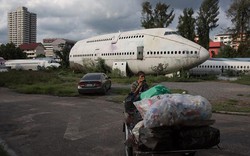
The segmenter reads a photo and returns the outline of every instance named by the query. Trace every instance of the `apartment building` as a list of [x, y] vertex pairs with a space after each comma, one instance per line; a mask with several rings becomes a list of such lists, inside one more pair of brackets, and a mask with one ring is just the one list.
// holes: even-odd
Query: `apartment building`
[[51, 57], [56, 58], [56, 56], [54, 52], [57, 51], [58, 51], [62, 50], [62, 46], [60, 45], [66, 45], [71, 47], [69, 48], [73, 47], [73, 45], [77, 42], [72, 40], [61, 38], [46, 38], [44, 39], [43, 40], [43, 45], [45, 48], [45, 56], [47, 57]]
[[222, 42], [224, 44], [232, 47], [233, 45], [233, 41], [232, 34], [219, 34], [214, 37], [214, 42]]
[[36, 43], [37, 33], [37, 15], [34, 13], [29, 12], [27, 8], [25, 7], [20, 7], [15, 10], [16, 11], [10, 12], [8, 14], [8, 41], [9, 43], [13, 42], [17, 47], [22, 44], [25, 43]]
[[215, 36], [213, 41], [216, 42], [221, 42], [225, 45], [227, 45], [237, 50], [241, 42], [242, 40], [243, 42], [246, 38], [246, 34], [239, 35], [235, 37], [234, 38], [232, 34], [219, 34]]

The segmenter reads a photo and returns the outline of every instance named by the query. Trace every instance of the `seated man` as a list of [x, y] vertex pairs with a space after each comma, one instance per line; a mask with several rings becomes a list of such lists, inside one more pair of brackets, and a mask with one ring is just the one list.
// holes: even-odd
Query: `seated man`
[[149, 87], [147, 83], [146, 84], [145, 73], [141, 71], [139, 71], [137, 75], [138, 75], [138, 80], [134, 81], [131, 85], [131, 92], [134, 93], [135, 99], [134, 101], [136, 101], [140, 100], [140, 93], [145, 91], [148, 90]]
[[132, 128], [138, 121], [142, 120], [140, 114], [134, 105], [133, 102], [140, 100], [140, 93], [145, 91], [150, 88], [146, 82], [145, 77], [145, 73], [141, 71], [139, 71], [137, 75], [138, 75], [138, 80], [134, 81], [131, 85], [131, 91], [129, 95], [129, 98], [132, 98], [127, 101], [125, 99], [125, 105], [126, 119], [126, 123], [133, 123], [133, 124]]

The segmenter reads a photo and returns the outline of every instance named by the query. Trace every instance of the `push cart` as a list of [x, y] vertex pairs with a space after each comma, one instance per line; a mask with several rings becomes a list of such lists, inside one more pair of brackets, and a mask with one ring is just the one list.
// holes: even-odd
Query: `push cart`
[[[148, 140], [155, 139], [155, 137], [159, 139], [159, 143], [155, 149], [151, 149], [145, 146], [140, 140], [136, 140], [133, 136], [132, 130], [137, 122], [143, 119], [134, 116], [139, 112], [134, 112], [129, 115], [126, 111], [125, 116], [125, 120], [123, 124], [123, 130], [125, 137], [125, 156], [140, 156], [151, 155], [149, 156], [160, 155], [175, 154], [177, 153], [181, 155], [194, 156], [198, 150], [205, 149], [209, 149], [216, 145], [218, 145], [220, 141], [220, 133], [218, 129], [211, 127], [212, 124], [214, 124], [215, 120], [198, 121], [186, 122], [177, 126], [172, 126], [160, 128], [161, 133], [162, 137], [162, 141], [158, 133], [155, 136], [149, 135], [153, 138], [148, 138]], [[128, 123], [128, 116], [132, 117]], [[144, 133], [141, 137], [145, 137]], [[152, 131], [156, 131], [155, 129]]]

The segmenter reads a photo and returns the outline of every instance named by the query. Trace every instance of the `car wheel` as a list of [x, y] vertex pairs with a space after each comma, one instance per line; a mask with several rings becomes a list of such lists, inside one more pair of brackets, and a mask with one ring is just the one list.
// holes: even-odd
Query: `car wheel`
[[79, 95], [83, 95], [83, 93], [82, 93], [78, 90]]
[[111, 82], [108, 89], [110, 90], [111, 88]]
[[103, 88], [103, 92], [101, 92], [105, 95], [107, 92], [107, 87], [105, 85]]

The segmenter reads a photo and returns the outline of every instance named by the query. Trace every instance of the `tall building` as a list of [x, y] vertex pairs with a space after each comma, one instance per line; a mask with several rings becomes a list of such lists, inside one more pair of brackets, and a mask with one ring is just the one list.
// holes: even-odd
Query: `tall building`
[[9, 43], [12, 42], [17, 46], [18, 46], [24, 43], [36, 43], [37, 27], [37, 17], [35, 13], [30, 13], [26, 7], [20, 7], [15, 10], [15, 11], [8, 13], [8, 39]]

